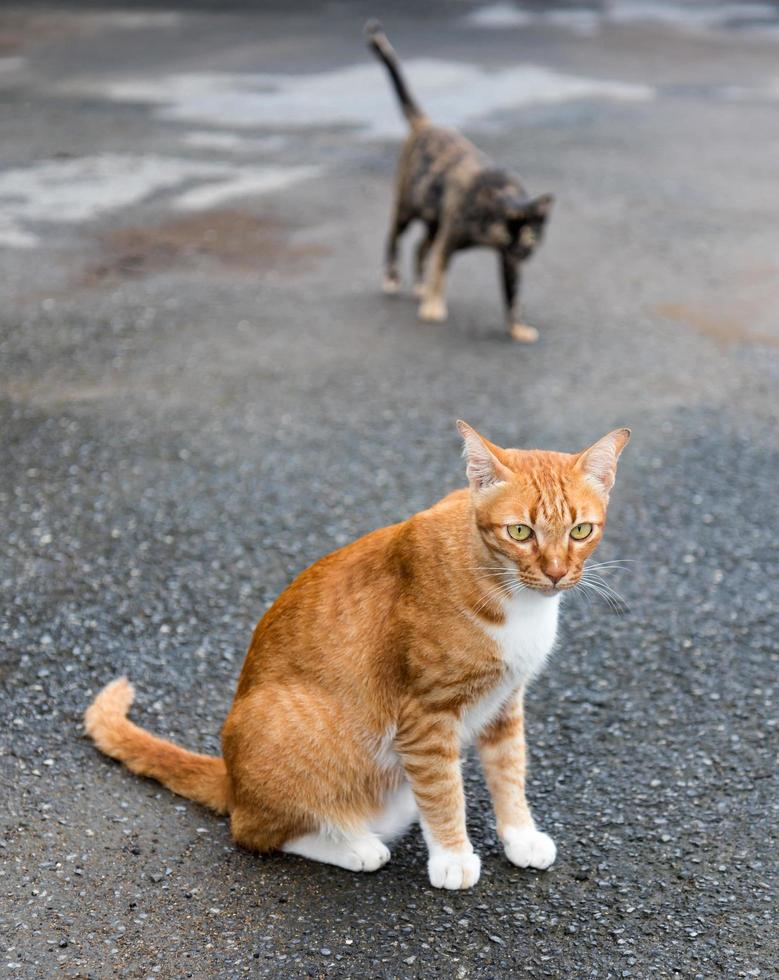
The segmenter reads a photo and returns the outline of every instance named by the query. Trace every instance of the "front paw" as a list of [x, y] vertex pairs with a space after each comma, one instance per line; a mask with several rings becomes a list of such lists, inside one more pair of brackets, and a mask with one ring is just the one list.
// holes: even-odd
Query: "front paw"
[[538, 340], [539, 334], [537, 329], [528, 325], [520, 323], [514, 323], [509, 326], [509, 334], [512, 339], [521, 343], [533, 343]]
[[446, 305], [442, 299], [425, 299], [420, 305], [418, 314], [420, 319], [427, 322], [443, 322], [447, 316], [447, 310]]
[[471, 887], [479, 881], [481, 865], [479, 856], [473, 852], [450, 851], [441, 849], [430, 855], [428, 863], [428, 870], [430, 882], [433, 887], [453, 890], [466, 889]]
[[503, 842], [506, 856], [514, 865], [524, 868], [530, 867], [543, 870], [551, 866], [556, 859], [556, 845], [550, 836], [537, 830], [532, 826], [506, 828], [503, 833]]

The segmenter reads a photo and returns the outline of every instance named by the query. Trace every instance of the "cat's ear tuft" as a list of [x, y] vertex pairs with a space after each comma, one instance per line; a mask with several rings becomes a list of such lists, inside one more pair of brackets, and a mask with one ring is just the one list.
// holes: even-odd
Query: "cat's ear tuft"
[[481, 492], [492, 488], [506, 482], [510, 472], [498, 457], [499, 448], [481, 437], [472, 427], [462, 420], [457, 420], [457, 427], [464, 441], [463, 455], [467, 462], [466, 472], [472, 491]]
[[629, 441], [631, 433], [630, 428], [621, 428], [612, 431], [580, 454], [577, 461], [577, 465], [596, 488], [607, 496], [613, 486], [616, 475], [617, 462], [622, 451]]
[[532, 211], [540, 220], [546, 220], [551, 211], [554, 200], [554, 196], [549, 193], [541, 195], [532, 201]]

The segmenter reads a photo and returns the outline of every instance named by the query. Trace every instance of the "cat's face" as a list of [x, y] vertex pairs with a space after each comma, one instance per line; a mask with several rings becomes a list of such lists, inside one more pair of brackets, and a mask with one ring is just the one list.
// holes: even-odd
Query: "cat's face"
[[553, 595], [576, 585], [581, 578], [585, 561], [597, 547], [603, 534], [609, 495], [616, 473], [617, 460], [630, 435], [629, 429], [617, 429], [580, 454], [502, 449], [486, 441], [465, 423], [457, 423], [465, 442], [465, 454], [478, 531], [495, 564], [514, 574], [518, 583], [547, 595]]
[[506, 226], [509, 238], [508, 250], [510, 254], [521, 261], [528, 259], [542, 240], [547, 220], [551, 210], [553, 199], [551, 194], [545, 194], [509, 211], [506, 218]]

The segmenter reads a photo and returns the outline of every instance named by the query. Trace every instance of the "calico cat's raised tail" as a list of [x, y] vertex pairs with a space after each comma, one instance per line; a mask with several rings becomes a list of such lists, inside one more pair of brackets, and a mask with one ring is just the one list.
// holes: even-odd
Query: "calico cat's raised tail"
[[385, 253], [384, 291], [391, 294], [399, 291], [398, 240], [414, 220], [421, 220], [428, 230], [415, 250], [415, 294], [420, 298], [419, 317], [426, 321], [443, 321], [447, 314], [444, 291], [448, 263], [456, 251], [474, 246], [487, 246], [497, 250], [505, 300], [507, 329], [512, 339], [529, 343], [538, 338], [536, 329], [521, 322], [518, 299], [521, 264], [531, 256], [542, 238], [553, 199], [548, 193], [531, 199], [517, 177], [497, 167], [469, 141], [455, 131], [434, 125], [412, 96], [400, 68], [398, 57], [377, 21], [370, 21], [364, 30], [370, 46], [387, 69], [411, 130], [402, 148], [396, 179], [395, 199]]
[[427, 120], [426, 116], [417, 103], [410, 91], [401, 70], [399, 60], [386, 35], [380, 22], [376, 19], [368, 21], [364, 29], [365, 36], [370, 46], [386, 67], [405, 116], [412, 128]]

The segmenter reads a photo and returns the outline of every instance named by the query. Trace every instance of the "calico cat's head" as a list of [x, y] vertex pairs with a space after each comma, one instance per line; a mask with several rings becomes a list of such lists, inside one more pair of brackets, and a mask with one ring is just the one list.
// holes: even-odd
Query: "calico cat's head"
[[485, 170], [475, 179], [463, 211], [462, 222], [472, 241], [479, 244], [495, 247], [506, 252], [521, 261], [529, 258], [542, 239], [554, 200], [552, 194], [543, 194], [534, 198], [527, 197], [518, 182], [502, 171]]
[[614, 430], [587, 449], [577, 454], [529, 450], [503, 449], [487, 441], [468, 425], [460, 420], [458, 427], [464, 440], [464, 453], [478, 531], [495, 564], [515, 574], [519, 584], [547, 595], [554, 595], [577, 584], [581, 578], [585, 561], [597, 547], [603, 534], [610, 491], [614, 483], [618, 457], [631, 436], [628, 428]]
[[508, 207], [506, 225], [509, 236], [508, 252], [520, 260], [524, 260], [530, 257], [537, 246], [541, 242], [554, 199], [551, 194], [543, 194], [536, 198], [511, 202]]

